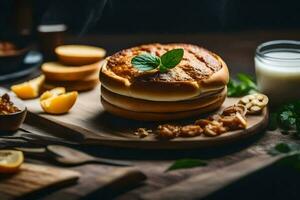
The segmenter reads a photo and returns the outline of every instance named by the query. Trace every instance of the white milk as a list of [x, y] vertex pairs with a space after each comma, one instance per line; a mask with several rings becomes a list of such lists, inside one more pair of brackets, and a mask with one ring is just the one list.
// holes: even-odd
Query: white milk
[[[296, 41], [292, 41], [292, 48], [285, 44], [280, 48], [279, 41], [274, 41], [276, 45], [272, 47], [272, 42], [268, 42], [270, 47], [266, 46], [261, 49], [259, 49], [263, 44], [259, 47], [258, 47], [255, 58], [255, 65], [257, 80], [258, 87], [261, 92], [265, 94], [270, 98], [270, 102], [274, 105], [282, 103], [287, 101], [299, 99], [300, 101], [300, 49], [294, 48], [300, 43]], [[283, 42], [290, 42], [288, 41], [280, 41]], [[294, 46], [295, 42], [296, 46]], [[262, 50], [259, 52], [257, 51]]]

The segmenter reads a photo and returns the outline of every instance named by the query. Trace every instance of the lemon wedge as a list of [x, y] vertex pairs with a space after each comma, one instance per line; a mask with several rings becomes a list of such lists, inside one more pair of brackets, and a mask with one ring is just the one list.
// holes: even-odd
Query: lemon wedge
[[26, 82], [12, 86], [11, 89], [19, 98], [24, 99], [30, 99], [38, 97], [39, 95], [40, 90], [45, 80], [45, 76], [43, 75]]
[[12, 150], [0, 150], [0, 173], [12, 173], [18, 171], [19, 168], [24, 161], [24, 157], [22, 151]]
[[40, 96], [40, 100], [44, 100], [50, 98], [54, 96], [56, 96], [66, 93], [66, 89], [63, 87], [57, 87], [51, 90], [47, 91], [46, 91]]
[[46, 113], [55, 114], [62, 114], [66, 113], [72, 108], [75, 103], [77, 99], [78, 93], [77, 91], [69, 92], [65, 93], [65, 88], [61, 87], [58, 87], [43, 93], [40, 98], [40, 104], [42, 108]]

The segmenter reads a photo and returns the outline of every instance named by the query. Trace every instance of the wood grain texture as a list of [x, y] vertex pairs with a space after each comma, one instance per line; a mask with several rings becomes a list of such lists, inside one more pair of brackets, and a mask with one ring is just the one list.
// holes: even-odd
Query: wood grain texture
[[272, 157], [265, 155], [261, 156], [250, 158], [236, 164], [231, 165], [208, 173], [196, 175], [192, 177], [177, 184], [161, 189], [161, 190], [142, 195], [141, 199], [148, 200], [157, 200], [161, 199], [168, 200], [179, 200], [183, 199], [185, 200], [202, 199], [214, 192], [254, 172], [267, 167], [277, 161], [283, 157]]
[[76, 180], [80, 177], [80, 173], [75, 171], [58, 168], [47, 166], [38, 165], [34, 164], [24, 163], [21, 167], [19, 172], [12, 174], [0, 174], [0, 194], [1, 200], [10, 200], [26, 196], [33, 193], [49, 187], [53, 187], [60, 186], [76, 182]]
[[[209, 137], [201, 136], [189, 138], [178, 138], [171, 140], [158, 140], [154, 133], [142, 139], [133, 134], [138, 127], [145, 127], [149, 129], [155, 130], [158, 125], [165, 122], [143, 122], [125, 119], [111, 115], [104, 110], [100, 102], [100, 90], [98, 86], [96, 89], [84, 93], [80, 93], [75, 105], [70, 112], [64, 115], [51, 115], [43, 113], [38, 101], [39, 100], [31, 100], [25, 102], [28, 108], [29, 112], [37, 116], [36, 123], [40, 123], [40, 120], [46, 120], [57, 123], [78, 133], [84, 134], [84, 144], [94, 144], [132, 148], [157, 149], [175, 149], [198, 148], [222, 145], [242, 139], [261, 132], [266, 127], [268, 119], [268, 113], [266, 108], [261, 115], [251, 115], [247, 116], [248, 125], [247, 129], [228, 132], [217, 137]], [[239, 100], [235, 98], [227, 98], [221, 108], [216, 112], [219, 112], [226, 107], [234, 104]], [[170, 122], [173, 124], [184, 124], [193, 123], [197, 118], [193, 118], [194, 119], [180, 120]]]
[[115, 192], [134, 187], [142, 183], [146, 178], [146, 176], [138, 170], [133, 168], [113, 168], [108, 166], [98, 165], [87, 165], [83, 166], [73, 168], [83, 173], [78, 182], [78, 184], [64, 188], [53, 193], [46, 195], [48, 196], [42, 199], [46, 200], [69, 199], [75, 200], [84, 198], [91, 199], [99, 199], [94, 197], [101, 197], [101, 199], [105, 199]]

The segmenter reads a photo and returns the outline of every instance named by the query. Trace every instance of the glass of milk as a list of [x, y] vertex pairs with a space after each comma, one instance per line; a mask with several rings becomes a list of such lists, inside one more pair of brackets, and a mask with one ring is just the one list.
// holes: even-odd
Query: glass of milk
[[300, 100], [300, 41], [284, 40], [277, 40], [264, 43], [258, 46], [256, 50], [255, 61], [255, 67], [257, 79], [258, 88], [260, 91], [268, 96], [272, 105], [277, 105], [289, 101], [296, 100]]

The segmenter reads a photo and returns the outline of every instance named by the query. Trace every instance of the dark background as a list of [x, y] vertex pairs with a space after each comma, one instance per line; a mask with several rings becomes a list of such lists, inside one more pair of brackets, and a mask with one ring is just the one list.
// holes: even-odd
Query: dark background
[[68, 25], [70, 31], [79, 34], [88, 33], [137, 33], [141, 32], [162, 33], [188, 33], [214, 31], [220, 32], [224, 31], [256, 29], [276, 29], [289, 28], [293, 29], [300, 28], [300, 0], [75, 0], [0, 0], [0, 28], [1, 34], [5, 34], [10, 33], [14, 30], [14, 26], [21, 21], [22, 26], [30, 26], [33, 31], [38, 24], [51, 24], [64, 23]]

